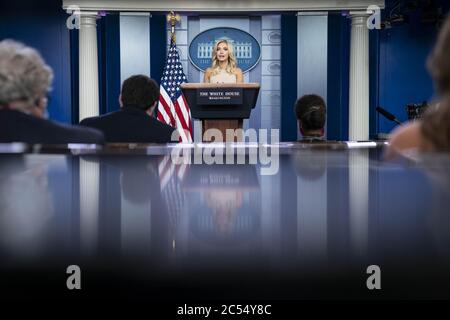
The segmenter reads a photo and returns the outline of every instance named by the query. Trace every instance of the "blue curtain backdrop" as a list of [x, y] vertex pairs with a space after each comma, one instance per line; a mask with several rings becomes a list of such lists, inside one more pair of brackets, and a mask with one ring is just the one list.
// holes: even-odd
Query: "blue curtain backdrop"
[[293, 141], [297, 140], [297, 123], [294, 111], [294, 107], [297, 97], [297, 15], [290, 13], [292, 14], [282, 14], [281, 19], [281, 34], [282, 38], [281, 43], [281, 123], [281, 141]]
[[350, 21], [339, 13], [330, 13], [328, 17], [328, 66], [327, 89], [327, 131], [328, 139], [333, 140], [348, 140], [348, 134], [349, 95], [349, 80], [350, 40]]
[[167, 40], [166, 33], [166, 16], [164, 12], [164, 14], [152, 13], [150, 20], [150, 56], [151, 58], [150, 63], [151, 77], [159, 84], [161, 79], [165, 63], [166, 55]]
[[67, 123], [71, 123], [71, 92], [70, 69], [70, 54], [69, 31], [66, 27], [66, 20], [68, 16], [65, 11], [61, 9], [61, 3], [57, 1], [44, 0], [38, 2], [25, 0], [11, 2], [3, 1], [0, 4], [0, 40], [11, 39], [22, 42], [37, 49], [41, 54], [46, 62], [54, 70], [54, 79], [50, 95], [51, 99], [48, 109], [51, 119]]

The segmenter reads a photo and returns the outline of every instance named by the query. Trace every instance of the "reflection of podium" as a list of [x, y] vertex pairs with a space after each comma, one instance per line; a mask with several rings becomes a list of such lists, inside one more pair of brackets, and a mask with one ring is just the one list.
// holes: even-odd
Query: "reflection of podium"
[[221, 84], [205, 83], [182, 83], [181, 88], [190, 108], [192, 117], [198, 119], [202, 120], [202, 138], [206, 130], [213, 128], [218, 129], [222, 134], [224, 140], [226, 136], [226, 129], [242, 129], [243, 119], [248, 119], [251, 113], [251, 109], [255, 107], [259, 92], [260, 85], [257, 83]]

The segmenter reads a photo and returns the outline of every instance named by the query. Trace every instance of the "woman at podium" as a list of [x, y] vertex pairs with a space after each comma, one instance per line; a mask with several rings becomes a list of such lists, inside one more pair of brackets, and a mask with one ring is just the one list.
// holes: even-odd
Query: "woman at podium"
[[243, 74], [241, 69], [237, 67], [237, 60], [235, 56], [232, 44], [226, 40], [218, 40], [214, 46], [212, 54], [212, 66], [205, 71], [204, 78], [204, 83], [243, 83]]

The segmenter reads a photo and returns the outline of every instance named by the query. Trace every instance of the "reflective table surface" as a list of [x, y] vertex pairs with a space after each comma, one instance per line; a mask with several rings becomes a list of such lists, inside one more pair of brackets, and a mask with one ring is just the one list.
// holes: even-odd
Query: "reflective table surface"
[[[125, 145], [102, 148], [94, 146], [70, 146], [56, 147], [13, 145], [0, 145], [0, 267], [3, 294], [8, 291], [8, 298], [34, 297], [65, 298], [72, 293], [66, 288], [67, 266], [76, 265], [81, 268], [83, 297], [149, 298], [159, 300], [182, 299], [282, 299], [340, 298], [450, 298], [450, 156], [441, 154], [383, 161], [383, 143], [313, 145], [293, 143], [280, 145], [276, 150], [270, 145], [233, 145], [234, 155], [226, 161], [225, 145], [204, 151], [202, 160], [195, 161], [196, 152], [201, 146], [185, 146], [184, 162], [174, 156], [177, 147], [173, 145], [161, 146]], [[377, 265], [381, 275], [381, 290], [369, 290], [367, 267]], [[239, 164], [238, 150], [245, 150]]]

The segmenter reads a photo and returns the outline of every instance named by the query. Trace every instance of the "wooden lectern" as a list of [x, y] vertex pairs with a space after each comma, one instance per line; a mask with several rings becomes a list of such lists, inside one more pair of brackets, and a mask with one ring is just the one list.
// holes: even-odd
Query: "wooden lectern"
[[206, 130], [213, 128], [220, 130], [225, 140], [227, 129], [243, 129], [243, 119], [249, 119], [252, 109], [255, 107], [259, 92], [260, 86], [258, 83], [217, 84], [210, 83], [184, 83], [180, 86], [188, 104], [193, 118], [202, 120], [202, 141]]

